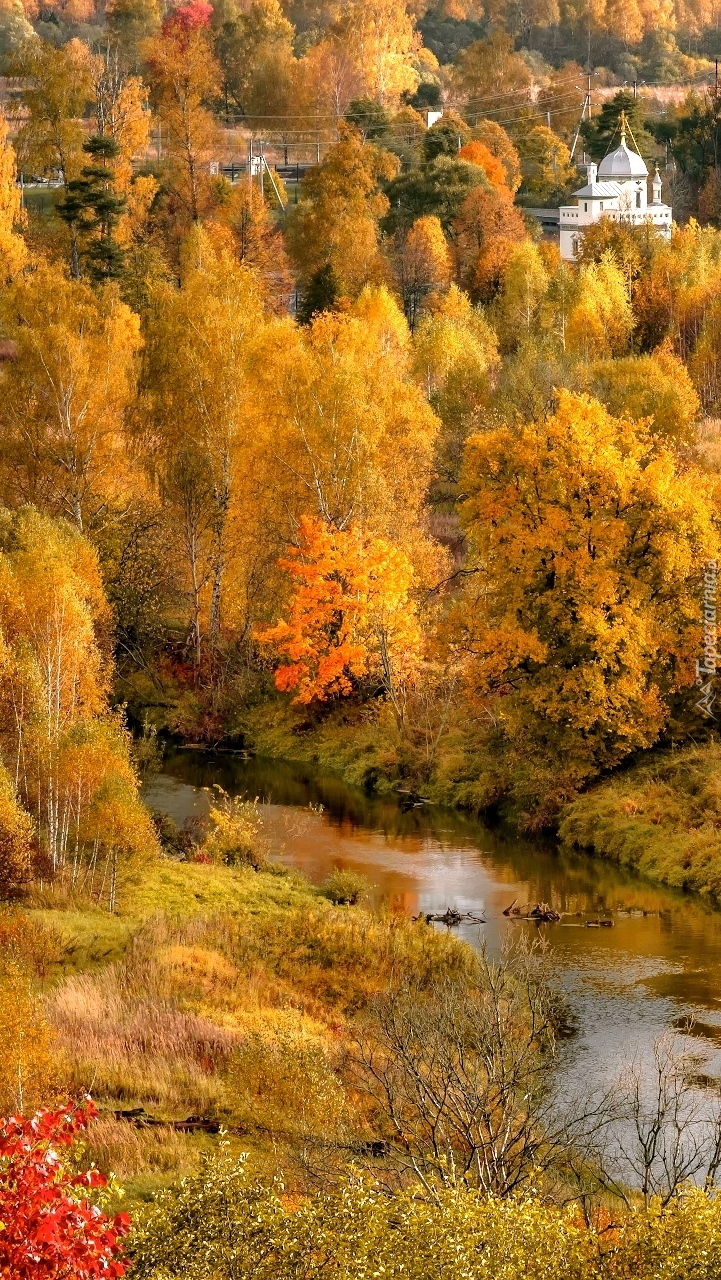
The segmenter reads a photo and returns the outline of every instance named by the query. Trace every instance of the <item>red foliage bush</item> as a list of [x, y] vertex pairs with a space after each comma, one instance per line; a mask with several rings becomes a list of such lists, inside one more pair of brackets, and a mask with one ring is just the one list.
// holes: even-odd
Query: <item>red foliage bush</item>
[[213, 6], [203, 0], [190, 0], [189, 3], [181, 4], [170, 11], [163, 23], [163, 34], [173, 33], [177, 34], [186, 33], [209, 26], [213, 13]]
[[71, 1147], [97, 1113], [89, 1098], [81, 1104], [54, 1111], [40, 1110], [31, 1120], [17, 1115], [0, 1120], [0, 1277], [7, 1280], [116, 1280], [126, 1274], [122, 1237], [126, 1235], [131, 1221], [126, 1213], [111, 1219], [83, 1196], [83, 1189], [101, 1189], [108, 1181], [96, 1168], [75, 1173], [62, 1149]]

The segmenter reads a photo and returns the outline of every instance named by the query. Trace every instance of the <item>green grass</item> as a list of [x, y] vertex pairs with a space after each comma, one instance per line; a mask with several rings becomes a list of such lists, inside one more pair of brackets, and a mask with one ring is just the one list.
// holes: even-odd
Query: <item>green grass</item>
[[123, 912], [135, 918], [146, 919], [160, 908], [167, 914], [180, 918], [222, 910], [228, 912], [239, 910], [261, 913], [270, 908], [286, 909], [317, 898], [315, 890], [299, 877], [264, 871], [258, 872], [210, 864], [199, 864], [161, 860], [150, 865], [129, 890]]
[[141, 925], [160, 911], [179, 922], [196, 916], [242, 912], [260, 920], [269, 918], [275, 912], [319, 902], [318, 893], [299, 876], [233, 869], [222, 866], [178, 862], [160, 859], [147, 862], [126, 885], [118, 912], [114, 914], [89, 906], [45, 905], [52, 902], [50, 895], [44, 894], [38, 907], [28, 904], [26, 913], [59, 934], [62, 948], [61, 968], [78, 971], [121, 959]]
[[675, 887], [697, 891], [721, 901], [721, 747], [717, 742], [668, 752], [660, 751], [650, 753], [635, 765], [604, 780], [564, 808], [559, 825], [559, 835], [566, 842], [632, 868], [646, 876]]
[[125, 952], [139, 922], [130, 918], [115, 915], [96, 909], [33, 908], [26, 908], [26, 914], [57, 933], [61, 946], [61, 957], [60, 964], [63, 970], [81, 970], [120, 959]]

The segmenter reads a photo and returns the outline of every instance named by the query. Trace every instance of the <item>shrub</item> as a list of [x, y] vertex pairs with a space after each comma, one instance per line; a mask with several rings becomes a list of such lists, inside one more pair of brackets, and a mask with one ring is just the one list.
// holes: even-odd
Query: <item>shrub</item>
[[70, 1149], [96, 1113], [88, 1099], [81, 1107], [69, 1107], [56, 1112], [40, 1111], [29, 1121], [17, 1116], [0, 1122], [0, 1275], [19, 1280], [85, 1280], [121, 1278], [125, 1273], [122, 1239], [127, 1233], [130, 1219], [123, 1213], [110, 1220], [86, 1195], [101, 1192], [108, 1182], [96, 1169], [80, 1170], [73, 1168]]
[[169, 814], [157, 809], [150, 809], [150, 817], [163, 853], [167, 856], [182, 859], [191, 857], [197, 848], [200, 836], [200, 824], [197, 818], [187, 818], [182, 827], [178, 826]]
[[58, 932], [50, 926], [42, 924], [16, 908], [0, 908], [0, 969], [9, 962], [31, 976], [45, 978], [51, 967], [61, 962], [64, 949], [62, 939]]
[[285, 1016], [278, 1015], [276, 1027], [262, 1025], [249, 1031], [229, 1062], [226, 1077], [229, 1101], [244, 1130], [256, 1129], [280, 1138], [290, 1137], [303, 1143], [307, 1162], [310, 1146], [322, 1147], [326, 1170], [331, 1149], [343, 1123], [346, 1101], [341, 1084], [334, 1071], [329, 1051], [322, 1038], [313, 1032], [311, 1022], [288, 1010]]
[[320, 893], [336, 905], [357, 905], [368, 889], [368, 882], [365, 877], [350, 870], [336, 868], [321, 887]]
[[242, 1162], [225, 1155], [205, 1162], [197, 1174], [184, 1180], [180, 1188], [162, 1194], [140, 1224], [133, 1244], [134, 1276], [139, 1280], [230, 1280], [251, 1275], [256, 1280], [297, 1280], [315, 1274], [362, 1280], [372, 1276], [413, 1280], [436, 1280], [440, 1277], [468, 1277], [477, 1280], [581, 1280], [586, 1255], [584, 1231], [574, 1223], [571, 1211], [548, 1206], [533, 1197], [502, 1202], [451, 1188], [424, 1198], [412, 1193], [387, 1197], [371, 1182], [353, 1179], [298, 1205], [288, 1205], [280, 1186], [248, 1181]]
[[28, 886], [33, 874], [33, 824], [31, 818], [19, 805], [8, 772], [0, 765], [0, 897], [5, 899], [17, 896]]
[[237, 797], [231, 797], [216, 784], [216, 802], [210, 809], [211, 828], [202, 844], [200, 852], [211, 861], [234, 867], [249, 866], [258, 871], [265, 863], [267, 856], [261, 842], [260, 832], [261, 822], [257, 801], [249, 802]]

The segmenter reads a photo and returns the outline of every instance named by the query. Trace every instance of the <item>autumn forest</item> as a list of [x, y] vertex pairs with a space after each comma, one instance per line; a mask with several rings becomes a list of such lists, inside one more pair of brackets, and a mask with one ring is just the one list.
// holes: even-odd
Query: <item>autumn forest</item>
[[[673, 912], [691, 901], [713, 950], [721, 895], [721, 753], [716, 726], [716, 581], [721, 548], [721, 39], [714, 0], [216, 0], [0, 0], [0, 1117], [0, 1276], [9, 1280], [214, 1280], [405, 1277], [409, 1280], [714, 1280], [721, 1269], [721, 1083], [687, 1048], [700, 1005], [677, 1003], [622, 1078], [571, 1088], [573, 1056], [587, 1051], [577, 993], [554, 949], [588, 924], [597, 984], [611, 930], [632, 917], [679, 936]], [[380, 890], [346, 852], [353, 808], [375, 814], [374, 844], [447, 853], [447, 914]], [[453, 878], [471, 846], [503, 871], [523, 855], [550, 902], [513, 901], [487, 935], [493, 899], [453, 898]], [[610, 155], [642, 174], [632, 217], [619, 184], [602, 177]], [[602, 201], [561, 257], [558, 210], [580, 217], [582, 201]], [[226, 782], [252, 760], [263, 760], [270, 794]], [[341, 851], [316, 875], [310, 832]], [[315, 799], [315, 777], [345, 806], [342, 821]], [[272, 793], [287, 766], [300, 790]], [[596, 886], [556, 893], [564, 875]], [[710, 997], [707, 1042], [721, 1039]]]

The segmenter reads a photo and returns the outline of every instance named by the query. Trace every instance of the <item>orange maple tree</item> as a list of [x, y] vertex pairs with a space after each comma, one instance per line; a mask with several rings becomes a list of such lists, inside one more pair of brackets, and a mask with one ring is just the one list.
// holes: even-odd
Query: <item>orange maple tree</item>
[[406, 554], [380, 537], [369, 536], [355, 525], [342, 531], [314, 517], [301, 517], [298, 543], [279, 563], [295, 581], [286, 619], [257, 635], [261, 643], [272, 644], [283, 660], [274, 674], [278, 690], [295, 693], [295, 703], [305, 704], [351, 694], [362, 679], [377, 680], [400, 717], [405, 688], [412, 682], [419, 658], [420, 631], [410, 594], [415, 576]]
[[465, 160], [482, 168], [493, 187], [507, 186], [506, 171], [501, 161], [482, 141], [473, 140], [460, 148], [458, 155], [460, 159]]

